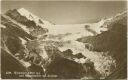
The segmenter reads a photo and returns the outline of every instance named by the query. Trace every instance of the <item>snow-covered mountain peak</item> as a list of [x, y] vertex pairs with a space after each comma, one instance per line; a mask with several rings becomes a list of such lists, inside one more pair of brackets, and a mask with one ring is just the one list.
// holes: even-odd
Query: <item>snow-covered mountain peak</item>
[[27, 18], [31, 20], [38, 20], [39, 18], [24, 8], [19, 8], [21, 9], [17, 9], [17, 10], [21, 15], [26, 17]]
[[19, 8], [21, 9], [17, 9], [17, 10], [20, 14], [21, 15], [32, 21], [33, 21], [37, 24], [36, 25], [44, 26], [42, 25], [50, 25], [52, 24], [48, 21], [44, 20], [33, 14], [29, 11], [24, 8]]
[[22, 13], [25, 14], [30, 14], [30, 12], [24, 8], [20, 8], [16, 10], [21, 13], [22, 15]]

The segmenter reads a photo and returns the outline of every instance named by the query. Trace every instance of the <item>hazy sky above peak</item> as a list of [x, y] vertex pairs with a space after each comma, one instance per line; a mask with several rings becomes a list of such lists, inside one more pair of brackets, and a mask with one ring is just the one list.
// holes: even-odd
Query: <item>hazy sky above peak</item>
[[109, 17], [113, 16], [120, 12], [125, 11], [127, 7], [126, 2], [126, 1], [3, 1], [1, 2], [2, 8], [1, 12], [4, 13], [8, 10], [10, 9], [23, 8], [24, 8], [36, 15], [44, 19], [56, 24], [77, 24], [89, 22], [95, 22], [102, 18]]

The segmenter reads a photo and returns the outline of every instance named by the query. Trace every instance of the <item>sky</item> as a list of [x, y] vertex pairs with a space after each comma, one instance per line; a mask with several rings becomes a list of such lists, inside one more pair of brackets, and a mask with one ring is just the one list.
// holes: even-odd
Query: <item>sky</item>
[[56, 24], [75, 24], [90, 23], [99, 21], [102, 18], [108, 18], [117, 14], [118, 13], [125, 11], [127, 7], [126, 2], [127, 1], [2, 1], [1, 4], [1, 12], [4, 13], [8, 10], [11, 9], [25, 8], [26, 9], [35, 15], [36, 15], [44, 19]]

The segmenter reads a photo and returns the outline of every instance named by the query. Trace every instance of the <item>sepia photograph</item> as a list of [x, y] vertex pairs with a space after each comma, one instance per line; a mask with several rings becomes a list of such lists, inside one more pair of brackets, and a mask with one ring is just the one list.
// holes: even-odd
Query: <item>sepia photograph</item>
[[57, 80], [64, 79], [93, 80], [101, 80], [99, 79], [108, 80], [127, 80], [127, 1], [125, 0], [76, 0], [43, 0], [1, 0], [1, 13], [0, 35], [1, 45], [0, 53], [1, 59], [0, 57], [1, 73], [1, 79], [9, 79], [7, 80], [21, 79], [25, 80], [30, 79], [34, 79], [32, 80], [39, 79], [52, 79]]

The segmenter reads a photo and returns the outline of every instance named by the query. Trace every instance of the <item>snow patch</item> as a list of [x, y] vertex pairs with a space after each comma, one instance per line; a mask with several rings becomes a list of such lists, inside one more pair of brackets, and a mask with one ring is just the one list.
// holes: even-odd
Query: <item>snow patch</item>
[[26, 67], [28, 67], [32, 65], [28, 62], [23, 61], [25, 60], [20, 60], [21, 63]]
[[39, 53], [42, 58], [44, 59], [48, 59], [48, 56], [46, 51], [45, 50], [43, 45], [41, 45], [40, 44], [39, 49], [42, 51]]
[[23, 46], [24, 45], [28, 42], [26, 40], [20, 37], [19, 38], [22, 42]]
[[[99, 34], [102, 32], [100, 31], [107, 31], [108, 29], [107, 30], [107, 25], [105, 25], [103, 24], [107, 21], [104, 19], [103, 19], [97, 23], [94, 23], [90, 25], [90, 29], [94, 30], [95, 31]], [[101, 27], [102, 26], [104, 27]]]
[[20, 27], [29, 34], [30, 34], [30, 32], [28, 28], [26, 27], [28, 26], [25, 26], [21, 25]]
[[1, 24], [0, 25], [1, 28], [5, 28], [7, 27]]

